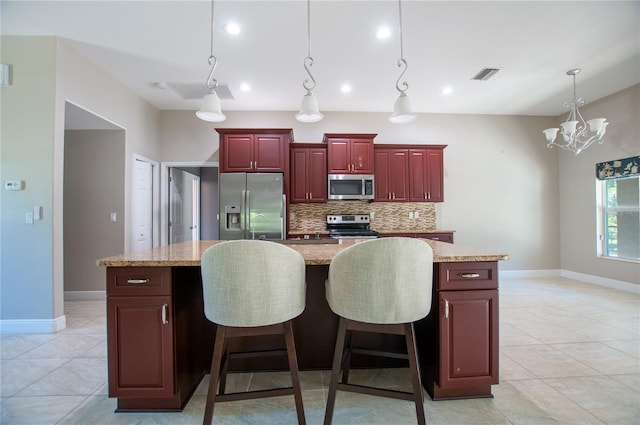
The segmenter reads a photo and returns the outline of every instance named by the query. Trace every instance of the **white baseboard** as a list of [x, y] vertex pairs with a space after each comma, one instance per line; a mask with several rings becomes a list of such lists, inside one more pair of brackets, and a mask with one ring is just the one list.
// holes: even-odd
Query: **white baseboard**
[[636, 294], [640, 294], [640, 285], [628, 282], [611, 279], [598, 276], [591, 275], [565, 270], [560, 270], [560, 277], [577, 280], [601, 286], [620, 290]]
[[598, 276], [590, 275], [557, 268], [556, 270], [515, 270], [499, 271], [499, 279], [534, 278], [550, 278], [559, 277], [576, 280], [583, 282], [636, 294], [640, 294], [640, 285], [628, 282], [611, 279]]
[[64, 291], [64, 301], [85, 301], [106, 300], [106, 291], [102, 290], [103, 291]]
[[33, 319], [11, 320], [0, 320], [0, 333], [5, 334], [19, 334], [54, 333], [62, 330], [66, 328], [66, 317], [64, 315], [55, 319]]

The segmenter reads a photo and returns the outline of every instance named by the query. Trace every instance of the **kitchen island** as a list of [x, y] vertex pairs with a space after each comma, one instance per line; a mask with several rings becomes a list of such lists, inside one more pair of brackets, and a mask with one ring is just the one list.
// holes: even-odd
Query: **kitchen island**
[[[161, 410], [181, 410], [210, 366], [215, 328], [203, 314], [200, 257], [204, 250], [220, 241], [187, 242], [101, 259], [97, 264], [107, 268], [107, 324], [109, 379], [109, 396], [118, 398], [118, 411]], [[491, 384], [498, 384], [498, 261], [508, 259], [507, 255], [447, 243], [428, 240], [434, 252], [434, 270], [431, 314], [415, 324], [424, 387], [433, 399], [491, 397]], [[324, 284], [332, 258], [341, 250], [361, 241], [351, 239], [329, 244], [310, 244], [281, 241], [300, 253], [305, 260], [307, 288], [305, 311], [293, 321], [299, 367], [303, 370], [330, 369], [339, 319], [330, 309], [325, 299]], [[287, 368], [286, 358], [235, 359], [231, 364], [231, 370], [278, 370]], [[376, 347], [402, 346], [403, 342], [390, 335], [365, 334], [356, 342]], [[236, 340], [234, 347], [243, 350], [263, 349], [282, 342], [273, 336], [255, 341]], [[396, 360], [353, 356], [354, 367], [377, 367], [402, 365]]]

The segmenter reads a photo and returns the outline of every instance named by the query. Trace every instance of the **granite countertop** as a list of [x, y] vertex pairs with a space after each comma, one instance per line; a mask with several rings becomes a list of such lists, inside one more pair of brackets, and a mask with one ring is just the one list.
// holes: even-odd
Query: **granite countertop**
[[[116, 267], [150, 267], [173, 266], [199, 266], [201, 254], [207, 248], [222, 241], [195, 241], [181, 243], [104, 258], [97, 261], [97, 266]], [[434, 255], [434, 262], [466, 262], [507, 260], [509, 255], [460, 245], [424, 239], [432, 247]], [[344, 239], [338, 244], [297, 244], [288, 242], [288, 246], [296, 250], [304, 257], [306, 265], [328, 265], [336, 254], [341, 250], [356, 243], [364, 241], [357, 239]]]

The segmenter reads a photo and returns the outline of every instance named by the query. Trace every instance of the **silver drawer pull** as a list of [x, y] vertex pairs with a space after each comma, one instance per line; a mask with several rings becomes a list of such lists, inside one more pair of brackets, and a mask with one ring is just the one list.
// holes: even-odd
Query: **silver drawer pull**
[[467, 273], [463, 274], [460, 274], [460, 277], [463, 278], [468, 279], [472, 278], [476, 278], [480, 277], [480, 274], [476, 273]]
[[144, 284], [149, 283], [149, 279], [128, 279], [127, 282], [129, 284]]
[[167, 315], [167, 310], [168, 306], [167, 304], [163, 304], [162, 309], [162, 324], [168, 324]]

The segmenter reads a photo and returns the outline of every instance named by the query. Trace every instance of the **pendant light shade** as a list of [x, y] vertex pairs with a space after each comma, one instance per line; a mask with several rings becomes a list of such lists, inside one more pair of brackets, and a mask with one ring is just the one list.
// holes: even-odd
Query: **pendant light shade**
[[319, 121], [323, 118], [323, 114], [320, 113], [317, 99], [310, 90], [304, 96], [301, 105], [300, 112], [295, 115], [295, 117], [298, 121], [305, 122], [315, 122]]
[[201, 109], [196, 112], [196, 116], [200, 119], [205, 121], [214, 122], [220, 122], [225, 120], [226, 116], [222, 113], [221, 108], [221, 102], [216, 92], [213, 90], [203, 98]]
[[409, 99], [404, 92], [401, 92], [394, 104], [394, 109], [392, 114], [389, 118], [389, 122], [401, 124], [406, 123], [413, 121], [417, 117], [412, 112]]

